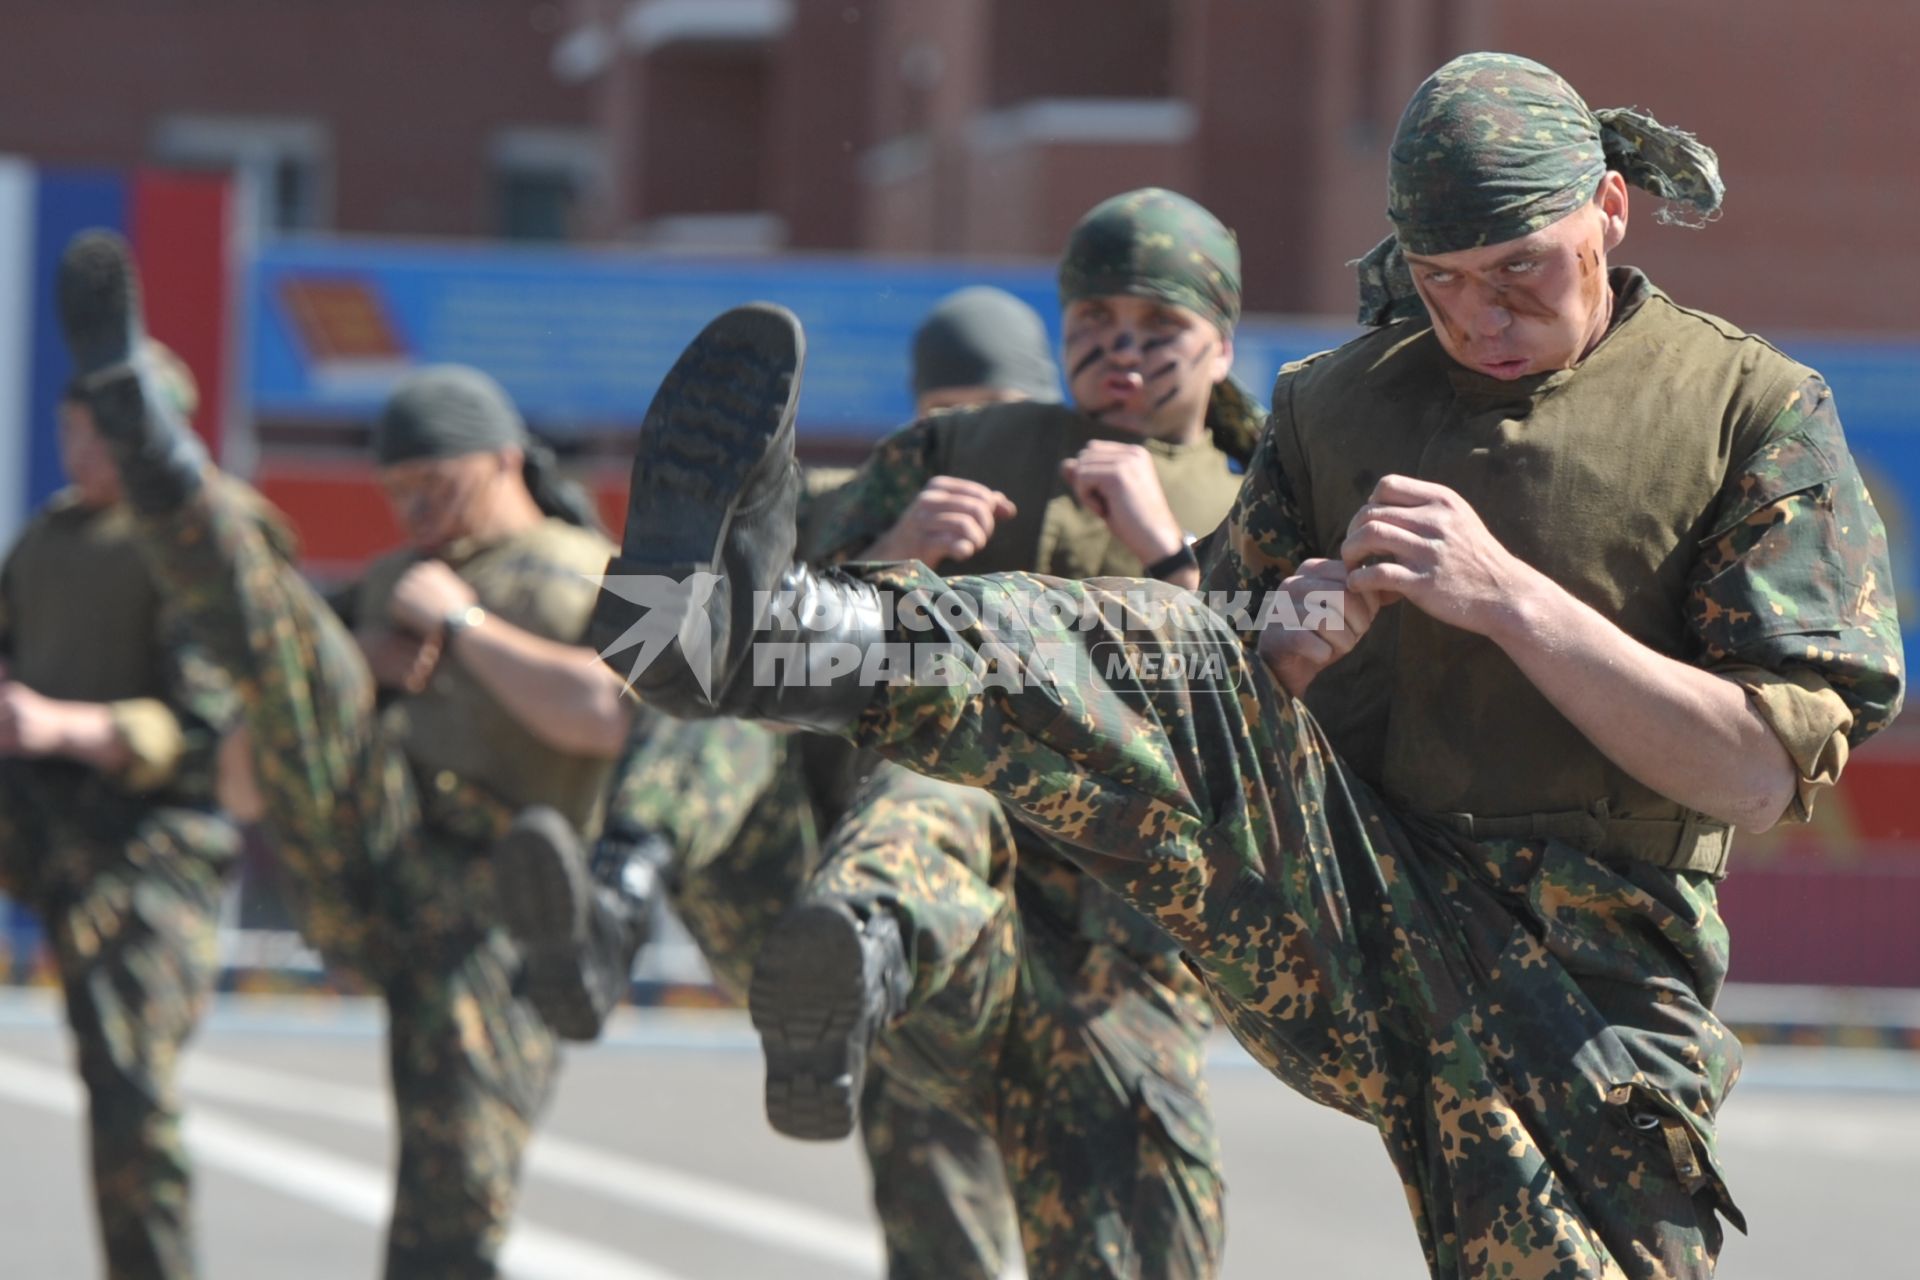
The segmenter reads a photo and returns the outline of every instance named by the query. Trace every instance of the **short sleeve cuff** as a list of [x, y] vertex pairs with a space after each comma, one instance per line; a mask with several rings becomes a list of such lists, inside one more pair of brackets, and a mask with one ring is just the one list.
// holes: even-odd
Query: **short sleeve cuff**
[[1811, 670], [1799, 669], [1783, 674], [1752, 666], [1729, 665], [1716, 668], [1716, 673], [1739, 684], [1747, 694], [1751, 705], [1785, 748], [1796, 769], [1796, 793], [1782, 820], [1790, 822], [1808, 822], [1817, 794], [1836, 783], [1848, 757], [1847, 731], [1853, 727], [1853, 712], [1825, 679]]

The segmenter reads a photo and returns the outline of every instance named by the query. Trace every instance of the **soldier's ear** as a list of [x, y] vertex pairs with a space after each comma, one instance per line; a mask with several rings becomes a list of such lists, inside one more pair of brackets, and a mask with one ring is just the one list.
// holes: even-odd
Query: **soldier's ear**
[[1234, 351], [1233, 340], [1230, 335], [1223, 335], [1219, 350], [1216, 354], [1210, 374], [1212, 383], [1218, 383], [1224, 380], [1230, 375], [1234, 361]]
[[1622, 175], [1610, 169], [1603, 177], [1595, 195], [1595, 200], [1601, 214], [1604, 251], [1611, 253], [1623, 240], [1628, 226], [1630, 207], [1627, 185]]

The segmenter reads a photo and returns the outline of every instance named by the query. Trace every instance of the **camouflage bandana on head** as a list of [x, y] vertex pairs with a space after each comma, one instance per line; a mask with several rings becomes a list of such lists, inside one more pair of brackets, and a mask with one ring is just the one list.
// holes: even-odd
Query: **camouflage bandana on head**
[[1537, 62], [1509, 54], [1473, 53], [1455, 59], [1429, 77], [1415, 92], [1400, 120], [1389, 154], [1389, 215], [1396, 233], [1358, 262], [1362, 323], [1379, 324], [1419, 311], [1400, 251], [1441, 254], [1514, 240], [1549, 226], [1590, 200], [1606, 170], [1616, 170], [1631, 184], [1671, 202], [1655, 214], [1659, 221], [1699, 227], [1718, 212], [1724, 193], [1715, 153], [1685, 131], [1660, 125], [1651, 115], [1625, 108], [1593, 111], [1562, 77]]
[[1073, 230], [1062, 258], [1059, 274], [1061, 305], [1092, 297], [1127, 295], [1152, 298], [1187, 308], [1211, 321], [1226, 336], [1231, 336], [1240, 311], [1240, 255], [1233, 233], [1201, 205], [1175, 192], [1158, 188], [1145, 188], [1113, 197], [1092, 209]]

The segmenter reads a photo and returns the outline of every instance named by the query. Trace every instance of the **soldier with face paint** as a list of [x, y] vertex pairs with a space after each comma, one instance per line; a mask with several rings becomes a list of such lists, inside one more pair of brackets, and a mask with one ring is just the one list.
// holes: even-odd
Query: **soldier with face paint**
[[[997, 1141], [1019, 1214], [1030, 1275], [1187, 1277], [1214, 1273], [1221, 1234], [1217, 1157], [1200, 1074], [1207, 1003], [1170, 944], [986, 795], [879, 766], [828, 837], [820, 868], [760, 954], [749, 1004], [768, 1053], [767, 1106], [776, 1129], [804, 1138], [838, 1137], [849, 1129], [869, 1049], [890, 1081], [979, 1124]], [[1145, 571], [1192, 584], [1199, 574], [1188, 543], [1223, 518], [1240, 483], [1233, 455], [1252, 437], [1251, 403], [1227, 378], [1238, 306], [1238, 247], [1206, 210], [1172, 192], [1148, 188], [1103, 202], [1073, 231], [1060, 269], [1070, 409], [1045, 378], [1016, 401], [932, 414], [889, 438], [809, 521], [810, 551], [825, 559], [907, 559], [1078, 576]], [[939, 325], [921, 332], [921, 349], [940, 341]], [[970, 319], [966, 307], [943, 318], [950, 328]]]
[[1151, 187], [1114, 197], [1091, 210], [1072, 233], [1060, 267], [1064, 365], [1073, 411], [1061, 408], [1056, 393], [952, 417], [930, 416], [887, 439], [835, 501], [831, 529], [820, 516], [816, 550], [831, 558], [910, 560], [977, 571], [1031, 567], [1069, 577], [1148, 571], [1189, 586], [1198, 580], [1186, 547], [1193, 537], [1210, 531], [1236, 487], [1229, 460], [1248, 456], [1259, 427], [1259, 406], [1228, 376], [1239, 303], [1239, 252], [1232, 235], [1207, 211], [1179, 194]]
[[[1631, 184], [1704, 217], [1721, 199], [1713, 153], [1639, 112], [1594, 112], [1551, 70], [1511, 55], [1470, 54], [1421, 85], [1395, 133], [1389, 178], [1394, 240], [1361, 261], [1367, 335], [1281, 372], [1269, 421], [1206, 578], [1209, 588], [1334, 607], [1276, 611], [1263, 631], [1163, 587], [1003, 575], [942, 579], [919, 563], [815, 572], [791, 564], [791, 530], [730, 512], [779, 512], [801, 349], [790, 319], [746, 309], [716, 320], [655, 398], [635, 476], [701, 475], [673, 522], [630, 524], [618, 564], [625, 573], [726, 564], [729, 585], [707, 616], [726, 639], [711, 693], [689, 680], [683, 654], [633, 677], [642, 697], [683, 714], [738, 714], [835, 730], [917, 771], [992, 792], [1181, 945], [1241, 1043], [1291, 1088], [1376, 1127], [1400, 1175], [1433, 1276], [1670, 1280], [1711, 1275], [1727, 1221], [1743, 1225], [1715, 1151], [1716, 1116], [1740, 1069], [1739, 1045], [1713, 1012], [1729, 955], [1715, 894], [1735, 831], [1804, 819], [1855, 748], [1898, 714], [1905, 676], [1884, 537], [1820, 375], [1722, 320], [1681, 306], [1613, 256], [1626, 234]], [[751, 661], [755, 649], [801, 640], [873, 648], [929, 636], [1014, 679], [796, 679]], [[760, 398], [730, 417], [727, 450], [699, 452], [684, 425], [713, 345], [752, 334], [757, 358], [728, 377]], [[1152, 679], [1153, 659], [1199, 649], [1230, 669], [1212, 686]], [[592, 634], [618, 635], [635, 610], [603, 592]], [[1105, 646], [1135, 657], [1120, 664], [1076, 660]], [[941, 603], [906, 625], [899, 600]], [[754, 607], [775, 589], [794, 610]], [[836, 620], [801, 632], [787, 616]]]

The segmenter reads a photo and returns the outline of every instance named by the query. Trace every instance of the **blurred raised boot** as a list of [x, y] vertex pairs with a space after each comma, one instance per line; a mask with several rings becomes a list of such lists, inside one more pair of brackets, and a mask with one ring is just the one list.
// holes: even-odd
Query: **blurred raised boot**
[[763, 1042], [766, 1065], [765, 1102], [769, 1123], [780, 1133], [803, 1140], [833, 1140], [846, 1137], [854, 1128], [874, 1041], [881, 1030], [904, 1012], [911, 979], [897, 922], [884, 912], [863, 921], [847, 904], [832, 898], [798, 903], [783, 916], [758, 953], [749, 994], [750, 1017]]
[[628, 992], [634, 960], [649, 936], [651, 912], [669, 850], [663, 839], [650, 833], [614, 829], [601, 836], [589, 858], [570, 823], [554, 809], [538, 805], [522, 811], [492, 849], [497, 898], [505, 925], [521, 949], [525, 965], [527, 997], [557, 1034], [572, 1041], [597, 1040], [608, 1018]]
[[98, 230], [81, 233], [70, 242], [59, 264], [56, 292], [61, 328], [75, 365], [74, 382], [114, 457], [128, 502], [142, 514], [159, 515], [178, 509], [200, 491], [209, 459], [203, 445], [159, 384], [159, 373], [144, 333], [138, 278], [128, 243], [116, 233]]

